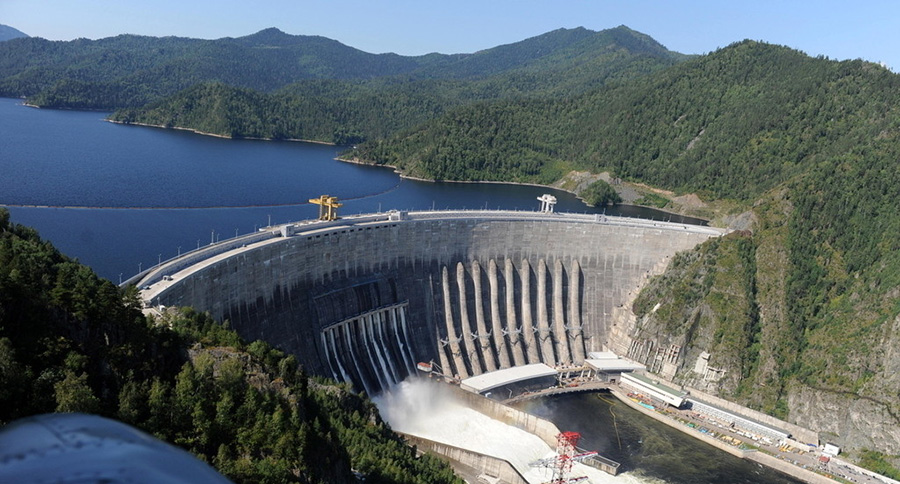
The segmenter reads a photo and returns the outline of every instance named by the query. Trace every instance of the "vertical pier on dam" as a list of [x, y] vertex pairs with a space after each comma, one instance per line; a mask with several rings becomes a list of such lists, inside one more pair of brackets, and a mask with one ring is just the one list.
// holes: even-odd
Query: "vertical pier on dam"
[[725, 233], [722, 229], [604, 216], [525, 212], [394, 212], [327, 221], [300, 222], [234, 239], [171, 261], [145, 275], [139, 283], [147, 305], [190, 306], [228, 321], [246, 339], [264, 339], [297, 357], [308, 371], [351, 383], [360, 390], [375, 394], [414, 373], [417, 362], [433, 362], [447, 378], [464, 378], [499, 369], [534, 363], [557, 364], [581, 363], [588, 352], [604, 350], [613, 313], [649, 274], [661, 272], [673, 254]]

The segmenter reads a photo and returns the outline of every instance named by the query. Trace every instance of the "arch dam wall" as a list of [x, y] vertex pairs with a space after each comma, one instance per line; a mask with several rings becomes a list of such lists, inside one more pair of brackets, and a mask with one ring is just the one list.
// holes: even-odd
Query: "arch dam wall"
[[373, 395], [415, 371], [415, 363], [433, 361], [447, 377], [462, 378], [513, 366], [542, 362], [550, 365], [579, 364], [589, 351], [628, 349], [627, 334], [611, 331], [615, 311], [630, 303], [647, 277], [663, 271], [672, 255], [725, 232], [715, 228], [598, 215], [550, 214], [532, 212], [472, 211], [468, 212], [400, 212], [352, 217], [330, 222], [305, 222], [275, 227], [189, 253], [143, 274], [138, 284], [148, 305], [192, 306], [229, 322], [246, 339], [263, 339], [296, 356], [309, 371], [349, 382]]

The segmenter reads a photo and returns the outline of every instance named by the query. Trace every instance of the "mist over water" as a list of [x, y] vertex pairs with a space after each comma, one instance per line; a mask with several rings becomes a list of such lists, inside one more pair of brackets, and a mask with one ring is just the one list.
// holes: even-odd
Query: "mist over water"
[[[528, 401], [515, 405], [519, 409], [551, 421], [562, 431], [575, 431], [581, 433], [580, 449], [593, 450], [622, 464], [620, 475], [614, 477], [592, 468], [577, 464], [571, 476], [587, 475], [594, 484], [761, 484], [799, 484], [799, 481], [757, 464], [727, 454], [632, 410], [606, 393], [582, 393], [555, 396]], [[540, 459], [555, 456], [555, 451], [534, 435], [492, 419], [463, 405], [443, 384], [421, 379], [411, 379], [402, 383], [391, 391], [373, 399], [385, 420], [397, 431], [508, 460], [531, 483], [545, 483], [553, 476], [550, 469], [533, 469], [529, 464]]]
[[[373, 399], [382, 415], [394, 430], [507, 460], [530, 482], [537, 484], [543, 483], [552, 478], [552, 470], [545, 468], [530, 467], [529, 463], [556, 455], [555, 450], [551, 448], [537, 436], [495, 420], [464, 405], [442, 384], [422, 379], [409, 379], [387, 393]], [[631, 475], [612, 476], [587, 466], [576, 464], [571, 476], [588, 476], [593, 484], [624, 484], [653, 482], [638, 479]]]

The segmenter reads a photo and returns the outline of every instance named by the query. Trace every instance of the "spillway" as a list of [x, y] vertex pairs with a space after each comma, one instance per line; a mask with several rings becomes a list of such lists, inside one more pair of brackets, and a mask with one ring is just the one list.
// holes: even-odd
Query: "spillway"
[[[502, 459], [508, 462], [530, 483], [538, 484], [548, 482], [552, 477], [552, 469], [531, 465], [536, 461], [557, 456], [556, 452], [538, 436], [499, 421], [468, 407], [445, 388], [426, 380], [409, 380], [374, 399], [381, 415], [391, 426], [393, 430]], [[631, 475], [613, 476], [583, 464], [576, 464], [571, 473], [572, 477], [587, 476], [593, 484], [634, 484], [646, 481]]]
[[541, 362], [551, 365], [580, 363], [588, 352], [609, 349], [625, 352], [630, 345], [627, 334], [613, 328], [647, 277], [662, 271], [672, 255], [725, 232], [716, 228], [598, 215], [497, 211], [395, 212], [349, 217], [330, 222], [308, 221], [274, 227], [192, 251], [134, 278], [147, 305], [190, 306], [228, 321], [246, 340], [263, 339], [296, 356], [309, 372], [349, 382], [373, 395], [414, 373], [416, 361], [433, 361], [447, 377], [469, 377], [499, 368]]

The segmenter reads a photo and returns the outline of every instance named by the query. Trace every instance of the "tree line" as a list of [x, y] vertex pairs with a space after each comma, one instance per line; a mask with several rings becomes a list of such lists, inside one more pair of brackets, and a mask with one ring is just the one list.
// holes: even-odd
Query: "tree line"
[[170, 312], [162, 322], [145, 319], [134, 286], [121, 289], [84, 266], [60, 254], [50, 243], [42, 240], [34, 230], [11, 222], [7, 211], [0, 208], [0, 425], [30, 415], [52, 412], [87, 412], [121, 420], [193, 453], [236, 482], [298, 482], [315, 483], [352, 482], [405, 483], [461, 482], [443, 461], [429, 456], [418, 456], [380, 418], [376, 408], [365, 396], [352, 392], [348, 386], [309, 377], [294, 358], [261, 341], [246, 343], [225, 324], [188, 308]]

